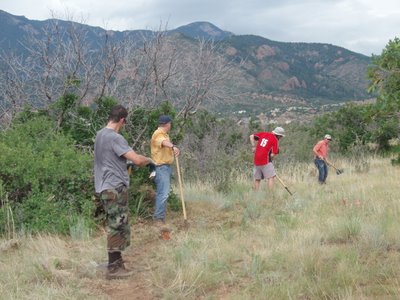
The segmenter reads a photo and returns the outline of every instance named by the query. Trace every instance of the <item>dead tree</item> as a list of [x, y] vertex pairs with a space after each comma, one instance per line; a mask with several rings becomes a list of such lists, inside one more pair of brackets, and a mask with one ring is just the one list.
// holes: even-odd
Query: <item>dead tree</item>
[[[178, 109], [178, 117], [185, 121], [205, 103], [230, 98], [227, 80], [232, 76], [233, 66], [220, 52], [217, 45], [211, 41], [202, 40], [196, 41], [190, 40], [179, 35], [169, 35], [167, 29], [160, 29], [142, 37], [129, 37], [128, 33], [124, 38], [115, 39], [116, 32], [104, 31], [100, 42], [96, 44], [88, 38], [90, 27], [71, 21], [61, 21], [53, 18], [41, 34], [31, 34], [25, 44], [25, 55], [17, 56], [3, 52], [0, 58], [6, 70], [0, 76], [0, 99], [2, 99], [2, 115], [11, 117], [25, 105], [41, 108], [45, 107], [68, 94], [73, 94], [77, 96], [76, 106], [90, 104], [96, 99], [106, 96], [112, 97], [131, 108], [139, 106], [151, 109], [167, 100]], [[143, 124], [143, 128], [136, 128], [134, 140], [138, 141], [143, 138], [147, 124]], [[66, 116], [65, 112], [59, 114], [57, 123], [61, 124]]]

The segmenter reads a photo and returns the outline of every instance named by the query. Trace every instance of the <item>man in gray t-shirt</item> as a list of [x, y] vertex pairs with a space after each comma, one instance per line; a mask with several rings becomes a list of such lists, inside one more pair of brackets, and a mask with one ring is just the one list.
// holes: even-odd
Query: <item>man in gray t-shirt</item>
[[137, 154], [128, 144], [124, 137], [118, 133], [125, 124], [128, 113], [126, 109], [122, 105], [117, 105], [112, 108], [110, 113], [107, 126], [97, 133], [94, 148], [94, 163], [95, 191], [100, 199], [106, 214], [107, 230], [108, 267], [107, 274], [107, 279], [123, 278], [131, 275], [133, 273], [126, 269], [122, 259], [121, 252], [127, 248], [130, 244], [130, 228], [129, 219], [128, 196], [129, 177], [126, 165], [127, 160], [132, 161], [135, 165], [142, 166], [153, 163], [152, 159], [141, 155]]
[[96, 193], [100, 193], [105, 190], [114, 188], [123, 185], [128, 188], [129, 184], [129, 178], [126, 166], [126, 158], [122, 155], [133, 150], [122, 136], [113, 129], [105, 127], [98, 132], [96, 138], [94, 157], [95, 159], [95, 166], [94, 170], [95, 180], [95, 187]]

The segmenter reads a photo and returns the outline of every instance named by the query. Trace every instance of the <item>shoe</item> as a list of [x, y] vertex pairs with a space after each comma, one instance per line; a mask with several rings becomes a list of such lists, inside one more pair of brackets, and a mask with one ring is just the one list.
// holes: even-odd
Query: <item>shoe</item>
[[169, 233], [171, 232], [171, 230], [167, 224], [166, 224], [164, 220], [159, 219], [155, 219], [153, 223], [155, 230], [159, 236], [164, 238], [164, 240], [167, 234], [169, 237]]
[[154, 219], [153, 222], [153, 224], [152, 224], [155, 229], [160, 230], [165, 226], [165, 221], [161, 219]]
[[129, 277], [133, 275], [133, 271], [130, 270], [125, 267], [124, 263], [121, 259], [111, 264], [109, 264], [107, 268], [106, 279], [110, 280], [117, 279], [124, 279]]
[[154, 180], [154, 179], [156, 175], [156, 171], [152, 171], [149, 176], [149, 179]]

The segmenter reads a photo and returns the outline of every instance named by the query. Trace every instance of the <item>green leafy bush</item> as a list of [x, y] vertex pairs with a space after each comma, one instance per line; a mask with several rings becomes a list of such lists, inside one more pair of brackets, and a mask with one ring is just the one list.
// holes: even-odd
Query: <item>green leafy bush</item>
[[110, 112], [112, 107], [118, 103], [113, 97], [103, 97], [94, 101], [93, 105], [91, 107], [80, 105], [78, 105], [78, 97], [73, 94], [67, 94], [62, 97], [50, 107], [49, 115], [57, 123], [57, 129], [63, 132], [63, 133], [72, 137], [76, 144], [83, 146], [93, 146], [96, 133], [99, 130], [106, 124], [109, 112]]
[[32, 114], [29, 118], [25, 118], [22, 123], [20, 118], [16, 118], [14, 123], [10, 129], [0, 134], [0, 178], [3, 184], [3, 193], [8, 195], [8, 200], [15, 214], [16, 227], [26, 229], [30, 231], [68, 232], [70, 219], [78, 215], [84, 216], [90, 220], [92, 208], [91, 195], [93, 191], [92, 175], [92, 157], [88, 154], [78, 151], [70, 137], [56, 131], [53, 121], [47, 117], [40, 114]]

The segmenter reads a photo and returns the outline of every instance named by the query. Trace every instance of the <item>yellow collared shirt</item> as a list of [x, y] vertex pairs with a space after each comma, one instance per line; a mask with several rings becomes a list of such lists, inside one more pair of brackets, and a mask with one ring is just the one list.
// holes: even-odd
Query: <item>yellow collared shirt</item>
[[153, 133], [151, 140], [151, 155], [153, 160], [156, 164], [157, 165], [168, 164], [172, 164], [174, 160], [174, 156], [172, 148], [162, 146], [162, 141], [166, 140], [170, 141], [169, 135], [160, 127]]

